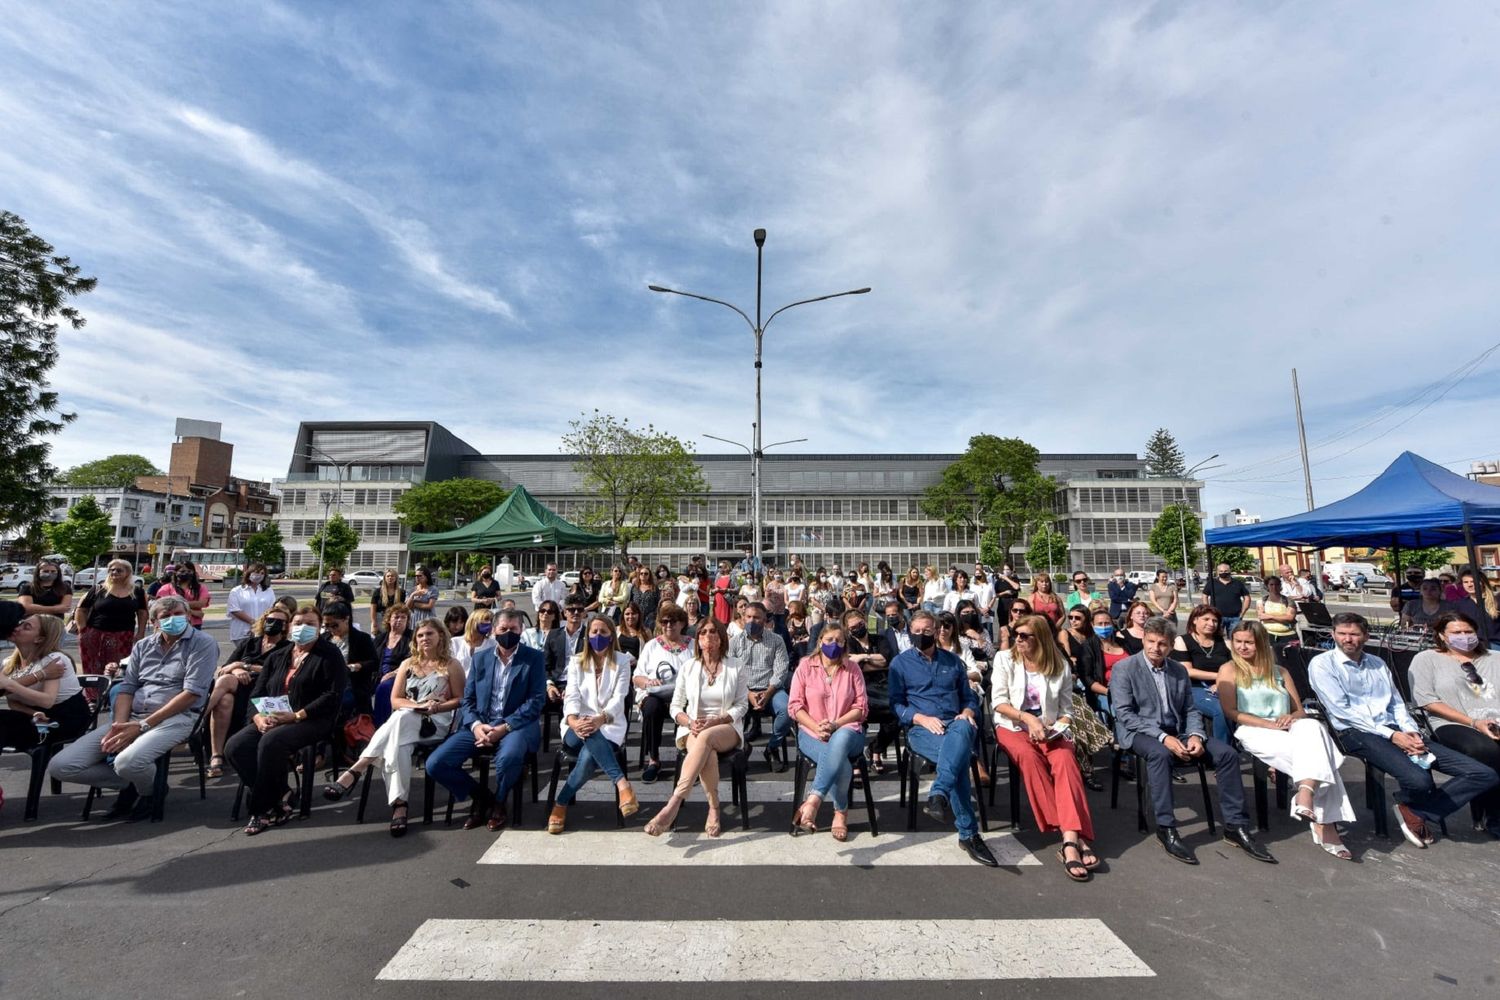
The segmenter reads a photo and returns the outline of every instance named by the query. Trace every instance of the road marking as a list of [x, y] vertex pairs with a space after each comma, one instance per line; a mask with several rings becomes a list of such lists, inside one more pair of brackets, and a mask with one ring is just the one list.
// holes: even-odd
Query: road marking
[[[377, 975], [379, 980], [522, 982], [796, 982], [1028, 980], [1063, 978], [1150, 977], [1156, 974], [1100, 920], [1083, 919], [905, 920], [642, 921], [435, 919], [426, 921]], [[816, 942], [817, 959], [788, 965], [783, 959], [788, 941]], [[658, 960], [671, 955], [692, 956], [689, 962]], [[650, 955], [642, 955], [641, 940], [651, 941]]]
[[[963, 867], [980, 868], [959, 846], [955, 832], [891, 830], [872, 838], [857, 816], [851, 816], [851, 840], [839, 844], [827, 831], [792, 838], [783, 827], [773, 831], [728, 829], [733, 815], [725, 815], [726, 828], [721, 838], [709, 838], [699, 830], [685, 830], [649, 839], [638, 827], [605, 830], [581, 829], [554, 836], [538, 830], [510, 829], [498, 837], [479, 860], [479, 864], [555, 866], [724, 866]], [[982, 836], [999, 863], [1006, 866], [1029, 866], [1042, 864], [1010, 834], [993, 832]]]

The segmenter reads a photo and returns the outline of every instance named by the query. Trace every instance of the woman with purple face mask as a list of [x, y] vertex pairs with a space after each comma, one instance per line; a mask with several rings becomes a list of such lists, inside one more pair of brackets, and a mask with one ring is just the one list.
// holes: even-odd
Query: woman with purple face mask
[[824, 798], [832, 798], [834, 809], [832, 832], [835, 841], [847, 841], [848, 794], [854, 758], [865, 753], [863, 726], [870, 710], [862, 670], [847, 657], [848, 638], [844, 625], [829, 621], [820, 633], [818, 650], [805, 658], [798, 666], [791, 683], [788, 711], [798, 724], [798, 750], [817, 766], [812, 788], [795, 816], [792, 833], [815, 831], [818, 811]]
[[492, 611], [481, 607], [468, 615], [461, 633], [452, 637], [450, 641], [450, 653], [460, 664], [466, 679], [471, 668], [473, 657], [482, 650], [495, 647], [492, 637], [494, 616]]
[[615, 623], [608, 618], [597, 614], [587, 621], [585, 647], [568, 662], [561, 731], [564, 748], [578, 758], [559, 793], [547, 823], [547, 833], [560, 834], [564, 830], [567, 808], [596, 768], [603, 769], [618, 789], [620, 814], [628, 818], [640, 809], [634, 791], [621, 766], [618, 754], [628, 728], [626, 701], [631, 682], [632, 657], [620, 651]]

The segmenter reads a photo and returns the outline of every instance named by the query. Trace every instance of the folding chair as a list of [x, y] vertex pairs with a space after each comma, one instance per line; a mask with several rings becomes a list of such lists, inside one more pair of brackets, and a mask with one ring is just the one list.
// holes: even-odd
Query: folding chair
[[[901, 740], [905, 745], [906, 767], [902, 774], [900, 804], [908, 809], [908, 831], [917, 829], [918, 799], [921, 762], [925, 761], [935, 766], [936, 762], [922, 756], [908, 741], [908, 727], [901, 732]], [[982, 831], [989, 832], [987, 808], [979, 780], [978, 756], [971, 753], [970, 763], [972, 792]]]
[[[849, 797], [852, 801], [856, 777], [863, 789], [864, 803], [872, 837], [878, 837], [878, 825], [874, 807], [872, 789], [863, 750], [849, 758], [854, 767], [850, 777]], [[802, 754], [799, 746], [794, 773], [794, 786], [793, 803], [794, 811], [799, 808], [804, 797], [809, 770], [816, 770], [817, 764]], [[795, 813], [790, 832], [796, 834]]]
[[[568, 749], [563, 744], [554, 756], [549, 785], [547, 804], [546, 808], [549, 815], [556, 802], [556, 794], [564, 763], [568, 765], [569, 772], [578, 765], [579, 752]], [[618, 786], [614, 786], [617, 826], [621, 828], [625, 827], [625, 818], [620, 809], [620, 799]], [[623, 771], [626, 763], [623, 745], [613, 747], [614, 754]]]

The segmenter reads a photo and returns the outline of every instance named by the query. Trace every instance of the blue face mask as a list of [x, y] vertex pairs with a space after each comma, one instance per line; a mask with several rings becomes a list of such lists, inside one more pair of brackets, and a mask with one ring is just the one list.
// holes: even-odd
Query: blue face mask
[[491, 622], [481, 622], [476, 625], [476, 630], [479, 635], [484, 636], [488, 636], [492, 633], [493, 625]]
[[588, 640], [590, 648], [595, 652], [602, 652], [610, 648], [612, 641], [612, 637], [608, 635], [591, 635]]
[[746, 623], [745, 630], [748, 636], [752, 638], [760, 638], [764, 629], [763, 623], [756, 621], [751, 621]]
[[319, 631], [317, 626], [306, 622], [295, 625], [291, 630], [290, 636], [293, 643], [299, 645], [311, 644], [318, 637]]
[[820, 651], [826, 659], [833, 660], [837, 660], [841, 658], [845, 651], [845, 647], [841, 644], [836, 642], [820, 643]]
[[158, 627], [162, 633], [168, 636], [175, 637], [182, 635], [188, 627], [188, 618], [184, 615], [172, 615], [158, 619]]
[[1094, 626], [1094, 633], [1101, 638], [1110, 638], [1115, 632], [1114, 626]]

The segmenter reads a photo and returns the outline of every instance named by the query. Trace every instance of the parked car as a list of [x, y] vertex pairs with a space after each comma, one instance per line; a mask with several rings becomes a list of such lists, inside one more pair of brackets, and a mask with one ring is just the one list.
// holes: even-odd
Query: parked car
[[[107, 580], [107, 568], [102, 566], [97, 569], [87, 568], [75, 574], [73, 580], [74, 589], [84, 589], [93, 587], [103, 583]], [[145, 583], [144, 577], [138, 572], [133, 574], [133, 582], [135, 586], [143, 587]]]
[[33, 577], [35, 566], [13, 564], [11, 568], [0, 575], [0, 591], [18, 592], [22, 583], [29, 583]]
[[569, 570], [560, 574], [561, 579], [571, 588], [576, 586], [579, 582], [581, 573], [577, 570]]
[[344, 582], [357, 592], [361, 589], [373, 591], [381, 585], [383, 573], [373, 570], [359, 570], [348, 574], [344, 578]]
[[1155, 583], [1156, 571], [1152, 570], [1137, 570], [1126, 573], [1127, 580], [1143, 587]]
[[1354, 586], [1355, 574], [1361, 574], [1365, 577], [1365, 589], [1390, 589], [1390, 580], [1375, 565], [1367, 562], [1350, 562], [1337, 561], [1323, 563], [1323, 572], [1330, 586], [1341, 589]]

